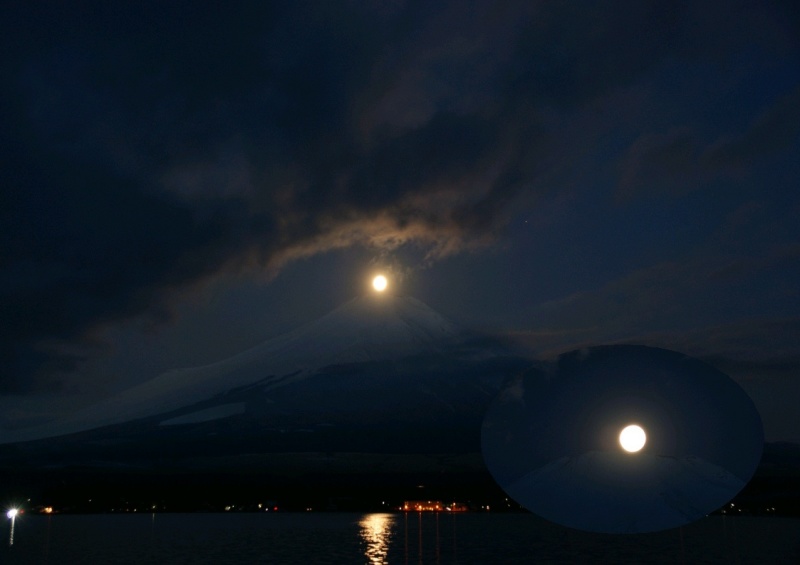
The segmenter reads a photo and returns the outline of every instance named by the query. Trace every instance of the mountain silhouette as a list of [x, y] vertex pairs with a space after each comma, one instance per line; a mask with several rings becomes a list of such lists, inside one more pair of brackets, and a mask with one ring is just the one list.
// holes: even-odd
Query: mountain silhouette
[[318, 319], [229, 358], [207, 365], [169, 371], [63, 420], [35, 428], [6, 434], [0, 441], [25, 445], [31, 453], [55, 453], [64, 461], [124, 461], [166, 456], [170, 458], [276, 452], [326, 451], [375, 452], [480, 452], [480, 426], [486, 407], [507, 378], [531, 366], [531, 361], [493, 340], [462, 329], [412, 296], [380, 296], [357, 297]]

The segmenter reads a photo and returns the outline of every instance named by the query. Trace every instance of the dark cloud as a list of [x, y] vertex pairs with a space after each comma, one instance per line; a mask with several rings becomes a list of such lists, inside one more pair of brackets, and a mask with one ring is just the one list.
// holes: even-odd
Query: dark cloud
[[[592, 286], [585, 284], [576, 291], [537, 305], [530, 328], [542, 336], [545, 350], [558, 347], [559, 341], [594, 344], [633, 339], [656, 333], [687, 334], [687, 344], [710, 326], [735, 324], [737, 320], [758, 320], [782, 318], [800, 308], [800, 293], [796, 283], [800, 278], [800, 244], [796, 229], [799, 210], [756, 200], [747, 202], [727, 213], [714, 229], [701, 239], [697, 239], [682, 253], [672, 252], [669, 258], [649, 259], [641, 268], [627, 269]], [[752, 347], [771, 355], [782, 340], [758, 339]], [[796, 339], [796, 332], [788, 332], [789, 339]], [[665, 224], [671, 230], [677, 222]]]
[[[539, 327], [564, 331], [574, 327], [578, 336], [583, 328], [595, 328], [590, 338], [597, 342], [611, 341], [656, 330], [686, 331], [718, 321], [778, 314], [784, 310], [795, 311], [800, 300], [800, 294], [792, 288], [799, 274], [796, 245], [772, 251], [769, 257], [747, 257], [736, 259], [699, 255], [678, 261], [662, 262], [634, 271], [595, 290], [584, 290], [539, 306], [536, 318]], [[769, 285], [763, 283], [764, 277], [770, 279]]]
[[647, 133], [642, 135], [631, 144], [620, 163], [617, 196], [626, 200], [638, 193], [656, 193], [679, 194], [695, 189], [714, 176], [749, 169], [761, 159], [787, 150], [796, 145], [800, 136], [800, 88], [795, 88], [792, 92], [783, 95], [766, 110], [756, 117], [745, 131], [737, 135], [724, 135], [711, 142], [704, 142], [699, 134], [690, 127], [675, 127], [663, 133]]
[[708, 362], [741, 382], [751, 380], [777, 383], [786, 380], [800, 385], [800, 380], [797, 376], [800, 369], [800, 346], [795, 337], [800, 331], [800, 318], [774, 318], [770, 319], [753, 319], [727, 324], [701, 327], [673, 332], [648, 332], [632, 337], [602, 341], [595, 339], [599, 328], [585, 328], [570, 332], [554, 330], [520, 331], [509, 334], [510, 339], [534, 349], [544, 358], [554, 358], [566, 351], [595, 345], [599, 343], [638, 344], [675, 350]]
[[656, 66], [668, 57], [683, 56], [695, 50], [700, 37], [690, 32], [691, 18], [687, 2], [658, 2], [652, 3], [624, 2], [609, 10], [604, 5], [569, 4], [556, 9], [541, 9], [531, 20], [531, 24], [520, 37], [520, 48], [527, 56], [515, 70], [514, 86], [541, 103], [561, 107], [580, 104], [627, 84]]
[[617, 195], [622, 198], [629, 198], [646, 186], [649, 193], [687, 191], [698, 185], [700, 179], [696, 179], [698, 168], [699, 150], [698, 141], [690, 128], [673, 128], [662, 134], [653, 133], [642, 135], [629, 147], [625, 156], [621, 162]]
[[790, 93], [782, 97], [770, 108], [761, 114], [743, 134], [736, 136], [727, 136], [716, 141], [704, 151], [701, 160], [703, 166], [710, 169], [727, 168], [744, 168], [758, 158], [784, 150], [796, 143], [800, 137], [800, 88], [796, 88]]
[[[2, 336], [0, 391], [22, 391], [49, 385], [46, 375], [75, 367], [92, 347], [98, 328], [144, 313], [157, 323], [170, 317], [170, 295], [223, 273], [252, 269], [276, 270], [291, 260], [358, 244], [385, 251], [414, 243], [432, 260], [493, 241], [523, 200], [560, 189], [546, 180], [553, 163], [569, 163], [569, 155], [555, 155], [571, 145], [592, 147], [598, 139], [565, 140], [558, 126], [575, 112], [644, 76], [667, 61], [695, 57], [709, 49], [702, 15], [688, 4], [632, 2], [614, 9], [545, 3], [434, 4], [422, 2], [376, 4], [310, 2], [238, 4], [221, 8], [211, 3], [138, 3], [122, 6], [99, 3], [17, 5], [6, 14], [0, 30], [4, 87], [0, 102], [3, 189], [0, 204], [0, 332]], [[632, 174], [636, 178], [659, 166], [661, 139], [646, 142]], [[715, 160], [731, 159], [755, 143], [742, 138], [714, 148]], [[753, 138], [761, 139], [776, 121], [768, 115], [754, 127]], [[725, 25], [713, 45], [734, 44], [738, 36]], [[671, 161], [691, 158], [674, 139]], [[791, 141], [791, 127], [782, 133], [783, 144]]]

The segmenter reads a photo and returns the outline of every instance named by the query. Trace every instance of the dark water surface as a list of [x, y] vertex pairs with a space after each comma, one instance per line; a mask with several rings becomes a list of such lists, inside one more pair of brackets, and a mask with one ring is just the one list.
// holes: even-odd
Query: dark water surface
[[10, 522], [4, 524], [4, 541], [0, 554], [0, 563], [16, 564], [57, 563], [159, 564], [294, 563], [486, 564], [501, 563], [800, 563], [800, 519], [712, 516], [687, 526], [653, 534], [611, 535], [585, 533], [551, 524], [529, 514], [415, 514], [274, 513], [270, 514], [160, 514], [19, 516], [15, 521], [13, 545], [9, 545]]

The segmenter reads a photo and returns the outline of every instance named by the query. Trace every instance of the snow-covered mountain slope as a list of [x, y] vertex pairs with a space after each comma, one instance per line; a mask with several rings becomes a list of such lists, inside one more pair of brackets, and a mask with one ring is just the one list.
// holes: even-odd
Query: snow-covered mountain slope
[[[430, 355], [447, 350], [458, 344], [465, 333], [422, 302], [411, 297], [367, 296], [353, 299], [330, 313], [295, 330], [272, 339], [228, 359], [204, 366], [169, 371], [119, 394], [67, 419], [36, 428], [9, 433], [0, 438], [0, 443], [18, 442], [71, 433], [154, 416], [173, 413], [181, 408], [200, 404], [199, 410], [209, 410], [201, 404], [209, 399], [256, 384], [260, 393], [297, 383], [327, 367], [350, 364], [383, 362], [420, 355]], [[203, 415], [228, 412], [211, 410]]]

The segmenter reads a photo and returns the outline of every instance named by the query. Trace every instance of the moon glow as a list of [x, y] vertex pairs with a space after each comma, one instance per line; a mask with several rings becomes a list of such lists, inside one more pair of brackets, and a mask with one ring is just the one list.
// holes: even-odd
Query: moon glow
[[373, 278], [372, 285], [374, 289], [378, 292], [382, 292], [386, 289], [388, 285], [388, 281], [384, 275], [378, 275]]
[[619, 436], [619, 443], [624, 450], [630, 453], [634, 453], [640, 451], [644, 446], [646, 442], [646, 433], [639, 425], [627, 425], [621, 432]]

